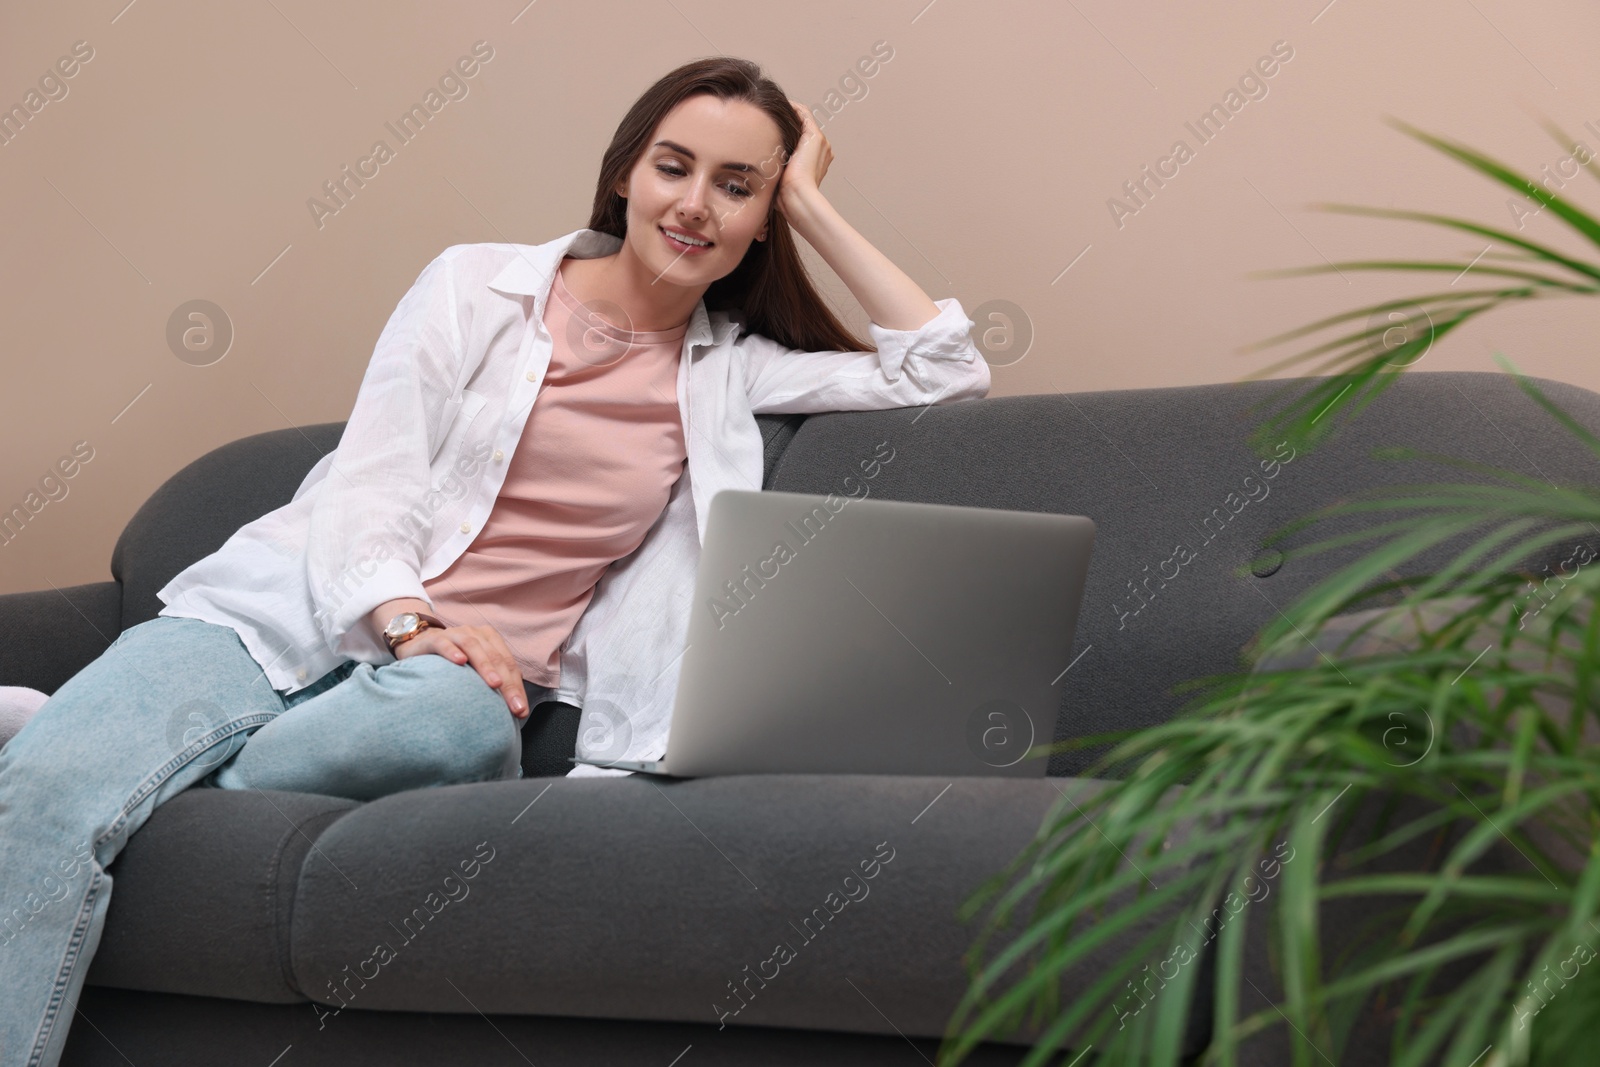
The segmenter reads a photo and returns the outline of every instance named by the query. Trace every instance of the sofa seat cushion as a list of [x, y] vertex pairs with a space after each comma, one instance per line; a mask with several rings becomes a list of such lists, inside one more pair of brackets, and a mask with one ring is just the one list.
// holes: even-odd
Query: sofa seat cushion
[[[962, 925], [956, 911], [975, 889], [1014, 859], [1064, 792], [1078, 802], [1104, 784], [1090, 780], [841, 775], [758, 775], [658, 781], [636, 776], [471, 784], [404, 793], [371, 802], [330, 826], [317, 843], [330, 862], [307, 864], [298, 891], [292, 929], [293, 971], [300, 990], [332, 1011], [384, 1010], [526, 1014], [769, 1026], [938, 1037], [967, 986], [961, 956], [971, 946], [978, 923]], [[1065, 1001], [1104, 973], [1097, 960], [1062, 980]], [[1145, 925], [1111, 945], [1106, 960], [1149, 931]]]
[[197, 787], [182, 792], [155, 810], [108, 869], [114, 885], [102, 939], [86, 978], [90, 984], [143, 991], [224, 997], [270, 1003], [302, 1003], [306, 1000], [288, 981], [288, 935], [294, 888], [305, 864], [327, 864], [313, 853], [313, 844], [326, 827], [359, 805], [357, 801], [289, 792], [225, 790]]

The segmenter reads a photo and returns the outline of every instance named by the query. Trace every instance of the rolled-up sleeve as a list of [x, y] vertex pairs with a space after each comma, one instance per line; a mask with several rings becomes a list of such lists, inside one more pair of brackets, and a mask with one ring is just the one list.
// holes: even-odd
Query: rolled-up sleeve
[[420, 576], [431, 530], [431, 461], [438, 443], [432, 439], [462, 363], [461, 332], [451, 259], [445, 253], [428, 264], [400, 301], [380, 335], [340, 441], [310, 513], [306, 565], [318, 626], [329, 648], [340, 657], [378, 665], [393, 657], [363, 622], [380, 603], [405, 596], [427, 600]]
[[877, 352], [823, 351], [811, 352], [787, 347], [759, 334], [746, 334], [735, 343], [743, 361], [746, 390], [753, 414], [807, 413], [875, 409], [939, 404], [986, 397], [991, 383], [989, 366], [970, 338], [973, 324], [955, 297], [934, 301], [939, 313], [917, 330], [894, 330], [869, 322], [868, 330]]

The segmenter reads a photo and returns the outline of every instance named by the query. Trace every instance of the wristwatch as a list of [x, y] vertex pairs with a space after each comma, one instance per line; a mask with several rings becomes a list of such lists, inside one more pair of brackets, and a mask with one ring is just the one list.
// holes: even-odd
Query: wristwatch
[[391, 653], [400, 644], [416, 636], [429, 627], [447, 628], [443, 621], [434, 616], [419, 612], [403, 612], [395, 616], [382, 631], [382, 635]]

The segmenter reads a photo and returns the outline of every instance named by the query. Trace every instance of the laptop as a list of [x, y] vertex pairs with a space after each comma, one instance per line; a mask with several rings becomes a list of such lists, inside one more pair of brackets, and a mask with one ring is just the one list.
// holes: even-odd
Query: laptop
[[1084, 516], [775, 491], [722, 490], [710, 506], [665, 753], [659, 761], [569, 757], [574, 762], [678, 778], [757, 773], [874, 774], [1043, 777], [1048, 760], [1028, 750], [1051, 743], [1096, 529]]

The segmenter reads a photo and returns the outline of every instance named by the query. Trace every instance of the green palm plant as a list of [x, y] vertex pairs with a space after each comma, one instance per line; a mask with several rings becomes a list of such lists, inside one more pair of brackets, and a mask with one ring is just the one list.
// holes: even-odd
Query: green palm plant
[[[1594, 612], [1600, 565], [1535, 588], [1523, 561], [1548, 548], [1600, 533], [1600, 485], [1558, 486], [1492, 467], [1427, 456], [1475, 473], [1472, 484], [1388, 486], [1318, 512], [1275, 533], [1274, 541], [1333, 516], [1371, 514], [1386, 521], [1294, 549], [1303, 556], [1369, 540], [1377, 546], [1314, 588], [1254, 640], [1254, 669], [1193, 680], [1194, 696], [1173, 721], [1149, 730], [1079, 739], [1072, 746], [1117, 744], [1089, 771], [1104, 787], [1054, 806], [1030, 845], [965, 903], [962, 918], [987, 915], [967, 961], [972, 979], [939, 1051], [942, 1065], [960, 1063], [978, 1041], [1028, 1021], [1041, 1030], [1025, 1065], [1053, 1062], [1177, 1064], [1200, 970], [1189, 932], [1212, 922], [1215, 986], [1207, 1063], [1234, 1064], [1241, 1042], [1262, 1029], [1281, 1026], [1295, 1065], [1337, 1064], [1358, 1021], [1378, 1011], [1392, 1036], [1388, 1063], [1472, 1067], [1587, 1062], [1600, 1018], [1600, 953], [1600, 615]], [[1600, 294], [1600, 264], [1461, 218], [1409, 211], [1320, 204], [1323, 209], [1424, 222], [1479, 236], [1492, 246], [1461, 262], [1372, 260], [1268, 272], [1269, 277], [1354, 269], [1481, 275], [1489, 284], [1374, 304], [1265, 340], [1256, 348], [1365, 320], [1365, 326], [1267, 368], [1262, 374], [1322, 356], [1325, 376], [1263, 424], [1252, 441], [1260, 451], [1285, 437], [1308, 449], [1356, 415], [1440, 337], [1476, 315], [1515, 300]], [[1397, 128], [1539, 203], [1589, 243], [1600, 248], [1600, 223], [1567, 200], [1480, 153], [1390, 119]], [[1069, 1003], [1061, 1003], [1059, 980], [1126, 929], [1149, 933]], [[1275, 854], [1274, 887], [1245, 922], [1216, 923], [1213, 917]], [[1522, 389], [1600, 460], [1600, 441], [1497, 354]], [[1437, 573], [1394, 579], [1395, 567], [1459, 538], [1469, 543]], [[1135, 1011], [1126, 991], [1152, 961], [1175, 962], [1177, 973]], [[1267, 939], [1279, 990], [1261, 990], [1244, 965], [1250, 937]], [[1346, 621], [1340, 654], [1296, 666], [1310, 635], [1336, 631]], [[1323, 929], [1327, 909], [1358, 903], [1368, 925]], [[1390, 626], [1388, 648], [1360, 646]], [[1577, 143], [1546, 120], [1545, 128], [1567, 149]], [[1397, 604], [1351, 615], [1360, 605], [1387, 598]]]

